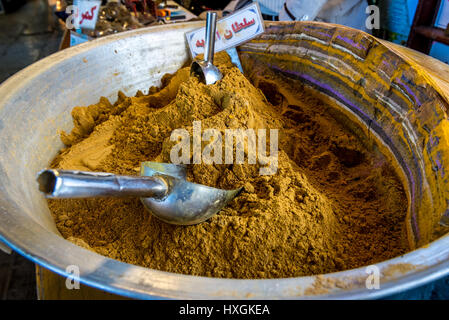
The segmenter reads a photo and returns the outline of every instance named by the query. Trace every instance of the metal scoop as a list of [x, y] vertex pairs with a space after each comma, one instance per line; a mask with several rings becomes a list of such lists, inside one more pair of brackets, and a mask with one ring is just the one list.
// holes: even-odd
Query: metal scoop
[[217, 67], [213, 65], [214, 52], [217, 15], [215, 12], [208, 12], [207, 15], [206, 25], [205, 44], [204, 61], [194, 61], [191, 66], [191, 74], [196, 75], [201, 81], [207, 85], [213, 84], [219, 80], [221, 80], [223, 76]]
[[90, 172], [48, 169], [41, 171], [38, 175], [39, 190], [43, 192], [47, 198], [80, 198], [103, 197], [124, 197], [133, 196], [140, 197], [143, 204], [154, 216], [168, 223], [180, 225], [192, 225], [205, 221], [217, 213], [239, 193], [242, 189], [228, 190], [218, 189], [186, 181], [186, 166], [151, 162], [142, 162], [141, 167], [141, 176], [127, 176], [98, 172]]

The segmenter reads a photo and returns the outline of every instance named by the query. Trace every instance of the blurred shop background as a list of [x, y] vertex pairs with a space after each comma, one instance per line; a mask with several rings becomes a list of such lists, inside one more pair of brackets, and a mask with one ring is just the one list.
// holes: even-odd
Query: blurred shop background
[[[154, 1], [140, 0], [132, 0], [98, 1], [101, 5], [94, 28], [80, 28], [68, 29], [66, 22], [71, 13], [66, 8], [74, 3], [69, 0], [0, 0], [0, 83], [15, 73], [33, 63], [59, 50], [96, 38], [110, 34], [138, 28], [202, 19], [206, 10], [218, 10], [221, 16], [253, 1], [203, 0]], [[379, 37], [423, 52], [449, 64], [449, 0], [318, 0], [312, 1], [290, 0], [258, 0], [265, 20], [317, 20], [342, 24], [363, 29]], [[36, 299], [36, 281], [34, 264], [14, 252], [9, 254], [0, 251], [0, 299]], [[449, 277], [412, 290], [388, 298], [394, 299], [449, 299]], [[366, 9], [370, 5], [377, 5], [380, 10], [380, 29], [366, 30], [365, 21], [367, 16]]]

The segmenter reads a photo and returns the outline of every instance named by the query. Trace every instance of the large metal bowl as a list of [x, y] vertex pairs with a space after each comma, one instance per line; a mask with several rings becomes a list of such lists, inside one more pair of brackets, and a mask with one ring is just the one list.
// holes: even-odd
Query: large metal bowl
[[[449, 237], [445, 236], [430, 244], [400, 257], [377, 264], [381, 272], [380, 289], [368, 290], [365, 281], [373, 270], [362, 268], [320, 276], [263, 280], [218, 279], [168, 273], [136, 266], [110, 259], [75, 245], [60, 236], [43, 197], [39, 193], [35, 180], [37, 172], [46, 166], [62, 146], [57, 131], [71, 129], [71, 109], [75, 106], [96, 103], [102, 95], [114, 101], [119, 89], [130, 95], [158, 84], [163, 74], [177, 71], [189, 58], [183, 33], [200, 26], [200, 22], [137, 30], [107, 37], [59, 52], [28, 67], [2, 84], [0, 90], [0, 241], [36, 263], [61, 275], [65, 275], [69, 264], [79, 266], [81, 282], [106, 291], [134, 298], [254, 298], [374, 298], [398, 292], [436, 279], [449, 273]], [[444, 109], [447, 104], [427, 76], [415, 68], [412, 62], [400, 57], [369, 35], [343, 27], [313, 23], [269, 23], [264, 36], [241, 47], [241, 56], [248, 73], [255, 64], [263, 64], [281, 73], [307, 83], [335, 101], [341, 110], [383, 141], [384, 148], [398, 159], [408, 190], [410, 205], [407, 223], [410, 241], [417, 247], [427, 243], [430, 236], [421, 225], [438, 222], [447, 210], [448, 188], [444, 173], [448, 159], [447, 121]]]

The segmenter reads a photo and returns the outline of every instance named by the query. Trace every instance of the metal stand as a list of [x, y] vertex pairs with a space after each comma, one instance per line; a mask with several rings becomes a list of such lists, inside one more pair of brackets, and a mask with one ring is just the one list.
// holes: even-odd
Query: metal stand
[[427, 54], [430, 52], [433, 42], [435, 41], [449, 45], [449, 36], [445, 34], [445, 30], [434, 26], [437, 17], [441, 2], [441, 0], [420, 0], [416, 12], [410, 34], [408, 40], [407, 46], [411, 48]]

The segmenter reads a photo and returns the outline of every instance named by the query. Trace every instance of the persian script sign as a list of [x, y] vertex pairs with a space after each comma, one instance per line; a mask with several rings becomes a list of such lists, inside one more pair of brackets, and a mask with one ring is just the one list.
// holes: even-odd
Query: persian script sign
[[[257, 3], [254, 3], [218, 21], [215, 42], [215, 52], [217, 52], [231, 48], [249, 40], [264, 32], [263, 20]], [[204, 52], [205, 42], [205, 27], [186, 33], [186, 37], [188, 42], [192, 57], [194, 57]]]

